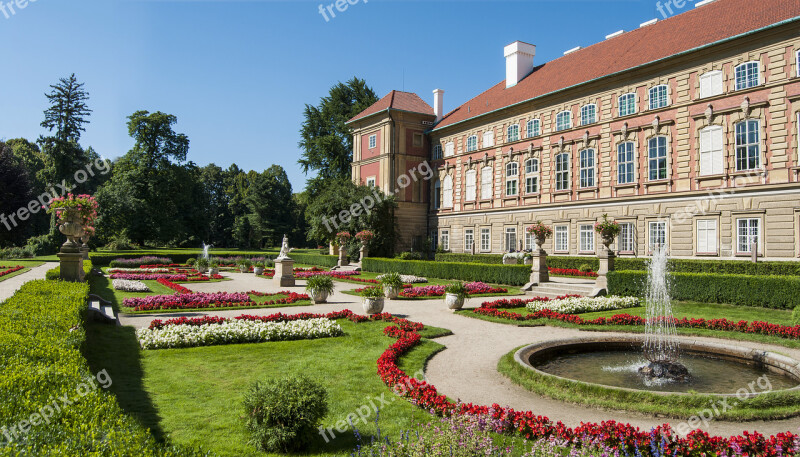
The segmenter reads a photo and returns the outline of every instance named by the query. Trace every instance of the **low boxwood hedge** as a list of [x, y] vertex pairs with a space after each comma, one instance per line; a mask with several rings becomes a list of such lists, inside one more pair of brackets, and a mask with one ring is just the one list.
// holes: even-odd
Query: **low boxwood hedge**
[[[670, 273], [671, 295], [673, 299], [713, 303], [721, 303], [737, 305], [785, 309], [793, 309], [800, 301], [800, 278], [774, 275], [768, 276], [758, 276], [735, 274], [696, 273]], [[646, 287], [647, 273], [642, 271], [615, 271], [608, 274], [609, 293], [615, 295], [644, 296]]]
[[518, 286], [526, 284], [529, 280], [531, 272], [531, 265], [502, 265], [467, 263], [422, 261], [379, 258], [365, 258], [362, 267], [364, 271], [383, 273], [395, 272], [405, 274], [444, 279], [449, 279], [465, 281], [480, 281], [489, 283]]
[[107, 378], [91, 371], [81, 351], [86, 335], [83, 327], [89, 288], [86, 284], [57, 281], [38, 280], [27, 283], [0, 307], [0, 397], [0, 423], [5, 427], [0, 435], [0, 447], [2, 455], [27, 455], [100, 456], [104, 455], [169, 456], [205, 455], [198, 452], [160, 444], [134, 419], [122, 411], [113, 395], [99, 385], [109, 385]]

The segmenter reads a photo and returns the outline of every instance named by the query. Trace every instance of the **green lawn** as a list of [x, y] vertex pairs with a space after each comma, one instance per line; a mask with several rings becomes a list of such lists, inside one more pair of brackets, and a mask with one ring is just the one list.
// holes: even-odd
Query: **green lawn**
[[0, 282], [30, 271], [31, 268], [37, 267], [45, 263], [40, 261], [24, 260], [0, 260], [0, 266], [9, 268], [0, 268], [0, 271], [4, 271], [13, 267], [20, 266], [27, 267], [16, 272], [0, 277]]
[[[389, 403], [381, 405], [381, 434], [395, 437], [419, 420], [428, 420], [429, 416], [393, 394], [376, 375], [376, 361], [393, 340], [382, 335], [385, 322], [353, 323], [345, 319], [338, 321], [347, 335], [342, 337], [314, 340], [148, 351], [139, 350], [133, 328], [88, 325], [86, 355], [94, 372], [106, 368], [113, 381], [112, 390], [125, 410], [135, 416], [160, 439], [167, 437], [174, 443], [200, 447], [223, 456], [266, 456], [247, 445], [241, 422], [241, 398], [252, 382], [257, 380], [294, 374], [303, 374], [321, 383], [329, 393], [329, 413], [323, 420], [324, 428], [331, 427], [373, 400], [379, 406], [379, 397]], [[357, 442], [348, 430], [327, 443], [318, 434], [310, 445], [310, 456], [349, 455]], [[444, 347], [427, 340], [403, 358], [401, 367], [410, 375], [422, 369], [429, 358]], [[374, 414], [365, 424], [355, 423], [366, 438], [375, 433]], [[431, 337], [450, 333], [444, 329], [426, 328], [421, 335]]]

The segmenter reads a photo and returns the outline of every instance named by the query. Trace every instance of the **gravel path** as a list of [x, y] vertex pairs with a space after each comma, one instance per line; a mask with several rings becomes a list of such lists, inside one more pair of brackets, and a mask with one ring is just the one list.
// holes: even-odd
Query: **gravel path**
[[[409, 301], [387, 300], [385, 311], [429, 325], [450, 329], [454, 334], [435, 340], [448, 348], [431, 359], [426, 369], [427, 380], [441, 392], [454, 399], [480, 404], [498, 404], [520, 410], [530, 410], [573, 427], [584, 422], [612, 420], [630, 423], [646, 430], [666, 422], [676, 426], [682, 421], [647, 417], [628, 412], [608, 411], [554, 400], [534, 394], [512, 383], [497, 371], [496, 366], [501, 357], [519, 346], [554, 339], [587, 335], [581, 330], [546, 326], [540, 327], [521, 327], [494, 323], [453, 314], [444, 307], [443, 300]], [[238, 310], [201, 313], [175, 313], [156, 315], [120, 316], [121, 324], [145, 328], [154, 318], [162, 319], [185, 315], [190, 316], [211, 315], [231, 317], [243, 314], [266, 315], [278, 312], [289, 314], [301, 312], [325, 313], [337, 310], [350, 309], [361, 314], [360, 299], [340, 292], [360, 287], [356, 285], [336, 282], [337, 292], [330, 297], [328, 304], [308, 306], [253, 310]], [[800, 417], [785, 420], [738, 423], [730, 422], [712, 422], [709, 427], [700, 427], [710, 433], [725, 436], [756, 430], [767, 435], [788, 431], [797, 432], [800, 427]], [[235, 279], [227, 282], [186, 285], [196, 292], [213, 292], [217, 291], [240, 292], [248, 291], [277, 292], [281, 290], [273, 285], [271, 280], [258, 278], [251, 274], [222, 273]], [[780, 346], [724, 340], [725, 343], [778, 352], [800, 359], [800, 351]], [[477, 306], [487, 298], [471, 299], [467, 306]], [[694, 340], [721, 342], [715, 339], [695, 337]], [[298, 281], [296, 292], [304, 288], [304, 281]], [[753, 379], [742, 379], [742, 387], [746, 386]]]
[[[32, 268], [26, 272], [12, 277], [0, 282], [0, 302], [2, 302], [13, 295], [23, 284], [29, 281], [40, 279], [44, 279], [48, 270], [55, 268], [58, 265], [54, 263], [43, 263], [45, 264]], [[7, 263], [14, 263], [11, 261]]]

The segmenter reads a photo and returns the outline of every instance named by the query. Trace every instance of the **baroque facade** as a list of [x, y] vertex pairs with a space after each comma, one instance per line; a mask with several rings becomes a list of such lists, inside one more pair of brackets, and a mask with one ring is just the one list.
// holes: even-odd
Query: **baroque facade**
[[[446, 114], [443, 110], [443, 90], [434, 91], [434, 108], [414, 94], [394, 91], [349, 122], [354, 134], [353, 179], [387, 191], [400, 190], [397, 222], [401, 235], [400, 249], [408, 250], [429, 236], [440, 247], [451, 252], [498, 253], [534, 247], [524, 228], [536, 219], [554, 227], [554, 235], [544, 248], [553, 255], [596, 255], [600, 247], [592, 226], [606, 214], [622, 223], [622, 232], [613, 249], [621, 256], [648, 256], [654, 245], [667, 244], [675, 258], [751, 258], [754, 248], [762, 259], [798, 259], [800, 252], [800, 3], [795, 0], [719, 0], [700, 2], [695, 9], [662, 21], [647, 21], [634, 31], [610, 34], [602, 43], [569, 51], [561, 58], [536, 66], [534, 45], [516, 41], [505, 48], [507, 79]], [[398, 187], [398, 179], [429, 161], [435, 178]]]

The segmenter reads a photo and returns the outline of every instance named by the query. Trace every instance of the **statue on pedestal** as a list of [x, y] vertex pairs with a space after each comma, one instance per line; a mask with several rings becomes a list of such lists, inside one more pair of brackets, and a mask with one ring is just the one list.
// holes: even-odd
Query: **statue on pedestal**
[[289, 258], [288, 254], [290, 249], [289, 248], [289, 243], [288, 238], [285, 234], [282, 242], [282, 246], [279, 255], [276, 260], [280, 260], [287, 259]]

